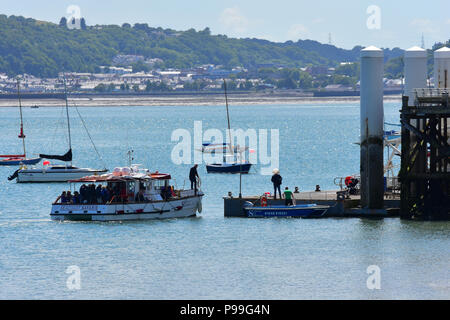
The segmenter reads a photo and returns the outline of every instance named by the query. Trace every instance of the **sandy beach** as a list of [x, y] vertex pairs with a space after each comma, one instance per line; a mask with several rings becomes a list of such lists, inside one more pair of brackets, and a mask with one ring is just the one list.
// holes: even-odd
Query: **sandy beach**
[[[190, 95], [169, 94], [161, 95], [149, 95], [123, 96], [101, 95], [89, 97], [69, 97], [70, 104], [85, 107], [108, 106], [164, 106], [211, 105], [223, 105], [225, 101], [223, 94], [209, 94], [202, 95], [200, 94]], [[279, 104], [300, 104], [343, 103], [352, 103], [359, 102], [359, 96], [345, 97], [315, 97], [289, 93], [267, 93], [237, 94], [230, 93], [228, 96], [230, 104], [237, 105], [256, 105]], [[42, 107], [56, 107], [61, 106], [65, 101], [61, 99], [22, 99], [22, 106], [27, 107], [37, 106]], [[0, 107], [15, 107], [18, 103], [17, 99], [0, 99]], [[384, 98], [385, 101], [401, 102], [401, 95], [389, 95]]]

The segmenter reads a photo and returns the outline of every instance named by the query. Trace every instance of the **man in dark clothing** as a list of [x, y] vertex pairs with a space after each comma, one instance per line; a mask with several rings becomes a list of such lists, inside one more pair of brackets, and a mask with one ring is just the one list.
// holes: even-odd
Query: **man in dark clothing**
[[274, 187], [274, 199], [276, 199], [277, 189], [281, 200], [281, 190], [282, 178], [279, 174], [279, 170], [278, 169], [274, 169], [273, 172], [274, 173], [271, 179], [272, 182]]
[[106, 186], [103, 186], [101, 190], [101, 194], [102, 202], [106, 204], [108, 201], [109, 203], [110, 198], [109, 191]]
[[142, 189], [141, 188], [135, 198], [135, 201], [138, 202], [144, 202], [145, 200], [144, 193]]
[[101, 204], [103, 200], [102, 197], [102, 185], [99, 184], [96, 188], [95, 190], [96, 194], [96, 202], [99, 204]]
[[87, 187], [84, 183], [80, 188], [80, 192], [79, 190], [80, 196], [80, 203], [88, 203]]
[[95, 204], [96, 202], [96, 191], [95, 184], [90, 184], [88, 188], [89, 199], [89, 203], [91, 204]]
[[78, 191], [75, 191], [73, 197], [73, 204], [80, 204], [81, 202], [80, 195]]
[[68, 201], [67, 196], [65, 191], [63, 191], [60, 197], [61, 203], [67, 203]]
[[190, 170], [189, 177], [191, 184], [191, 189], [193, 189], [195, 190], [195, 194], [197, 194], [197, 178], [199, 178], [199, 176], [197, 170], [198, 164], [195, 164]]

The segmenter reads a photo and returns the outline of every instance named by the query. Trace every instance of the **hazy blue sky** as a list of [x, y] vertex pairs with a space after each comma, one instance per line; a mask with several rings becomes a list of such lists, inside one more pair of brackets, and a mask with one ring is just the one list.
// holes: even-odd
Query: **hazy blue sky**
[[[30, 1], [22, 0], [10, 1], [0, 0], [1, 8], [0, 13], [19, 15], [58, 23], [60, 17], [69, 15], [66, 11], [69, 5], [78, 5], [88, 24], [115, 24], [144, 22], [152, 26], [183, 30], [194, 28], [199, 30], [209, 26], [213, 34], [225, 34], [231, 37], [254, 37], [283, 42], [287, 40], [312, 39], [327, 43], [331, 32], [332, 43], [339, 47], [350, 48], [357, 44], [407, 48], [416, 45], [420, 45], [423, 32], [426, 47], [430, 47], [435, 42], [450, 39], [450, 0], [407, 1], [401, 0], [348, 0], [342, 1], [320, 0], [230, 0], [226, 1], [210, 0], [113, 0], [106, 1], [90, 0], [67, 1], [63, 0], [48, 0]], [[379, 29], [369, 29], [366, 22], [372, 14], [367, 14], [367, 8], [373, 4], [380, 8], [381, 24]]]

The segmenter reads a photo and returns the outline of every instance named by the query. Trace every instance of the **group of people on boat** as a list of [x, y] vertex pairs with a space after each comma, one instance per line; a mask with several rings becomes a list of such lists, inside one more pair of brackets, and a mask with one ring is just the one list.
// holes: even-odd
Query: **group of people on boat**
[[[114, 203], [139, 202], [144, 202], [148, 201], [145, 196], [144, 191], [145, 190], [144, 185], [140, 186], [139, 191], [136, 195], [127, 192], [126, 183], [112, 183], [105, 186], [100, 184], [96, 186], [95, 184], [84, 184], [78, 189], [80, 190], [73, 193], [70, 191], [63, 191], [56, 201], [65, 204], [103, 204]], [[176, 196], [173, 186], [161, 186], [160, 193], [162, 200], [168, 200]]]
[[58, 200], [62, 203], [69, 204], [105, 204], [111, 201], [116, 194], [120, 196], [120, 191], [118, 194], [117, 190], [113, 190], [110, 186], [103, 186], [100, 184], [96, 186], [95, 184], [88, 184], [90, 185], [83, 184], [78, 191], [75, 191], [72, 195], [71, 191], [63, 191]]

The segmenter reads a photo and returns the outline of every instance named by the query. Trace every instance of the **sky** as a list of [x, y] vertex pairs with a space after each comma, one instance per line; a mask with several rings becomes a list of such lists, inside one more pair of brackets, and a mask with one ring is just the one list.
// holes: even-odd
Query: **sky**
[[330, 42], [338, 47], [349, 49], [357, 45], [373, 45], [386, 48], [400, 47], [404, 49], [421, 44], [423, 35], [426, 48], [430, 48], [436, 42], [443, 42], [450, 39], [450, 0], [407, 1], [403, 0], [345, 0], [341, 1], [321, 0], [230, 0], [226, 1], [210, 0], [80, 0], [46, 0], [32, 1], [26, 0], [12, 1], [0, 0], [0, 14], [17, 15], [58, 23], [62, 16], [70, 17], [69, 6], [76, 5], [88, 25], [102, 24], [147, 23], [151, 26], [183, 30], [193, 28], [200, 31], [209, 26], [212, 34], [224, 34], [230, 37], [243, 38], [259, 38], [283, 43], [288, 40], [310, 39], [325, 43]]

